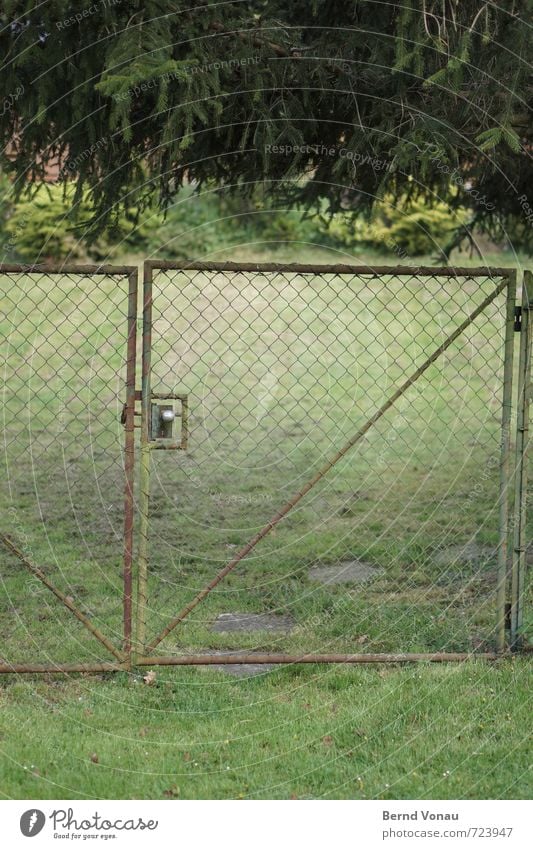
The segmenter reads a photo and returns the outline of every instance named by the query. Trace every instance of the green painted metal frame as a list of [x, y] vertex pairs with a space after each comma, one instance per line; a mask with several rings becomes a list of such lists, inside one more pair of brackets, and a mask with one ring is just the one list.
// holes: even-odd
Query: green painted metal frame
[[[0, 273], [31, 273], [127, 276], [129, 281], [127, 324], [125, 439], [123, 643], [119, 649], [65, 596], [46, 577], [42, 569], [27, 560], [10, 538], [0, 532], [0, 541], [32, 571], [114, 657], [113, 661], [97, 663], [0, 664], [0, 673], [98, 673], [131, 669], [136, 666], [325, 663], [366, 664], [370, 663], [463, 662], [473, 658], [495, 660], [508, 655], [505, 633], [508, 596], [510, 592], [510, 649], [527, 650], [522, 636], [526, 541], [528, 423], [531, 388], [531, 355], [533, 328], [530, 311], [533, 306], [533, 273], [525, 272], [522, 290], [522, 310], [518, 383], [516, 444], [514, 461], [511, 467], [511, 425], [513, 410], [513, 363], [516, 290], [516, 271], [503, 268], [480, 269], [391, 266], [374, 267], [343, 265], [282, 265], [271, 263], [174, 263], [149, 261], [144, 264], [143, 289], [142, 383], [141, 391], [136, 390], [137, 268], [128, 266], [94, 265], [66, 265], [54, 268], [37, 265], [0, 265]], [[350, 440], [214, 578], [162, 631], [147, 644], [146, 629], [151, 451], [155, 444], [150, 442], [153, 273], [155, 269], [235, 272], [334, 273], [367, 276], [411, 274], [448, 277], [484, 275], [502, 279], [493, 292], [388, 400]], [[372, 654], [259, 654], [233, 653], [225, 655], [152, 655], [153, 650], [252, 549], [373, 425], [486, 307], [501, 291], [506, 291], [506, 304], [501, 432], [498, 569], [496, 593], [496, 651], [480, 653]], [[135, 402], [141, 399], [140, 478], [138, 507], [139, 533], [135, 593], [133, 584], [134, 542]], [[508, 503], [514, 488], [514, 510], [511, 516]]]
[[531, 367], [533, 328], [533, 273], [525, 270], [522, 285], [520, 351], [519, 355], [517, 412], [514, 473], [515, 495], [514, 504], [511, 576], [510, 627], [510, 642], [512, 650], [517, 651], [524, 647], [523, 621], [525, 581], [527, 566], [526, 554], [527, 544], [526, 535], [529, 429], [529, 416], [531, 393]]
[[513, 408], [513, 390], [516, 292], [517, 286], [517, 275], [515, 271], [509, 278], [506, 300], [506, 314], [504, 344], [504, 358], [501, 425], [500, 480], [499, 523], [498, 564], [496, 595], [496, 646], [498, 651], [503, 652], [506, 646], [506, 638], [508, 574], [509, 526], [509, 505], [511, 494], [511, 427]]
[[[206, 655], [158, 657], [149, 655], [189, 614], [248, 554], [272, 529], [359, 440], [500, 293], [505, 291], [506, 297], [500, 462], [498, 569], [496, 592], [496, 619], [495, 628], [497, 652], [481, 655], [488, 660], [506, 654], [505, 636], [508, 582], [509, 518], [512, 401], [513, 395], [513, 363], [517, 274], [515, 270], [501, 268], [481, 269], [387, 266], [377, 268], [342, 265], [283, 265], [268, 263], [180, 263], [149, 261], [144, 264], [143, 351], [143, 414], [141, 459], [140, 546], [138, 581], [139, 607], [135, 663], [139, 665], [199, 665], [223, 663], [243, 664], [316, 662], [323, 663], [411, 662], [434, 660], [463, 661], [471, 655], [445, 652], [429, 655], [404, 654], [400, 655], [308, 655], [304, 656], [241, 654], [213, 658]], [[237, 273], [245, 271], [281, 273], [346, 274], [368, 276], [414, 274], [422, 277], [489, 276], [502, 279], [495, 289], [404, 383], [337, 453], [250, 541], [171, 621], [162, 631], [146, 643], [146, 624], [149, 526], [150, 450], [148, 435], [151, 396], [151, 366], [153, 279], [154, 270], [190, 270]], [[519, 581], [516, 577], [517, 598]]]

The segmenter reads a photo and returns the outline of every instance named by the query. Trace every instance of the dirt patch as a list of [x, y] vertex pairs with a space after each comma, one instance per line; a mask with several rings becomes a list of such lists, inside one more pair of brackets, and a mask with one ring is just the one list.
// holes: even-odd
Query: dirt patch
[[345, 561], [331, 566], [320, 566], [314, 567], [309, 571], [308, 576], [310, 580], [324, 584], [364, 584], [384, 574], [385, 570], [379, 567], [374, 566], [359, 560]]

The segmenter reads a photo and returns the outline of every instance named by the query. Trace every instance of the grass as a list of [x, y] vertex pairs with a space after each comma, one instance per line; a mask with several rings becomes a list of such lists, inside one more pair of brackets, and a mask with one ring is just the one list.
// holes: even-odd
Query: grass
[[69, 680], [9, 680], [1, 690], [2, 768], [2, 795], [11, 798], [178, 798], [182, 799], [297, 798], [530, 798], [526, 729], [529, 719], [527, 668], [525, 661], [506, 661], [493, 666], [473, 662], [462, 666], [369, 669], [329, 667], [286, 668], [249, 680], [234, 680], [211, 670], [164, 671], [150, 687], [137, 677], [118, 676], [110, 681], [87, 677]]
[[[4, 797], [51, 798], [456, 798], [527, 797], [527, 662], [517, 660], [441, 667], [392, 668], [288, 667], [242, 681], [214, 669], [166, 669], [147, 685], [141, 676], [4, 679], [0, 693]], [[361, 281], [294, 277], [291, 282], [171, 274], [155, 276], [153, 390], [189, 392], [191, 411], [190, 452], [153, 454], [148, 633], [154, 635], [356, 429], [493, 288], [491, 284], [382, 279], [365, 286]], [[162, 652], [243, 648], [280, 651], [398, 651], [472, 650], [493, 645], [501, 363], [501, 297], [262, 544], [160, 647]], [[51, 280], [19, 277], [3, 294], [1, 334], [8, 340], [3, 392], [6, 481], [0, 491], [4, 531], [119, 644], [121, 623], [121, 482], [124, 325], [124, 281]], [[12, 557], [1, 551], [1, 656], [8, 661], [107, 660], [104, 651]], [[217, 614], [230, 611], [291, 613], [297, 623], [291, 634], [221, 634], [210, 631]], [[307, 578], [310, 567], [358, 558], [383, 570], [368, 586], [320, 586]], [[475, 558], [461, 553], [467, 543]]]

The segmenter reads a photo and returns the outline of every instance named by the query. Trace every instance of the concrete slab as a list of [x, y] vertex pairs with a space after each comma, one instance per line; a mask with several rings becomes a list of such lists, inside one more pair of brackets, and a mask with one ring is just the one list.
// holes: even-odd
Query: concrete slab
[[493, 562], [497, 557], [497, 553], [496, 549], [489, 546], [481, 545], [475, 542], [468, 543], [449, 546], [435, 552], [433, 556], [434, 561], [437, 565], [445, 567], [461, 564], [467, 564], [473, 567], [478, 568], [484, 564]]
[[384, 574], [385, 570], [382, 568], [374, 566], [359, 560], [354, 560], [350, 561], [343, 561], [333, 565], [312, 567], [308, 574], [310, 580], [327, 585], [328, 584], [364, 584]]
[[[213, 669], [220, 671], [237, 678], [247, 678], [265, 674], [275, 668], [277, 664], [211, 664], [196, 668]], [[233, 654], [243, 654], [243, 649], [237, 652], [233, 651], [220, 651], [212, 650], [201, 653], [212, 656], [230, 656]], [[246, 654], [253, 654], [253, 651], [246, 650]]]
[[295, 626], [295, 620], [288, 614], [279, 615], [281, 614], [266, 613], [262, 614], [232, 612], [220, 614], [211, 627], [211, 631], [224, 633], [229, 632], [254, 632], [258, 631], [279, 632], [288, 633]]

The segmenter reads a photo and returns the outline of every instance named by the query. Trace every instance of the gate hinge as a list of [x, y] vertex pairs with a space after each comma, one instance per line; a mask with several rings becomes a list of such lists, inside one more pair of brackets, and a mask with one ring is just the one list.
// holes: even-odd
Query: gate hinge
[[521, 332], [522, 324], [522, 307], [519, 305], [514, 307], [514, 332]]

